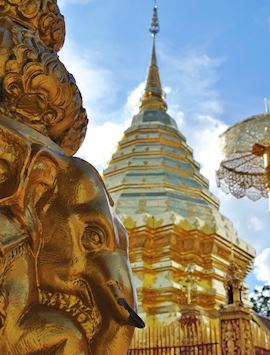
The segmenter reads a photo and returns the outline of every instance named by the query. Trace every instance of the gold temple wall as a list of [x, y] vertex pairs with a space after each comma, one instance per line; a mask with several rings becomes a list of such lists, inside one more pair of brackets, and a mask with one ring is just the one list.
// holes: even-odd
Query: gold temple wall
[[[130, 259], [138, 295], [139, 311], [145, 313], [144, 317], [149, 326], [159, 322], [169, 324], [179, 317], [180, 307], [187, 305], [187, 295], [185, 289], [185, 280], [189, 277], [186, 267], [191, 264], [196, 266], [193, 275], [195, 284], [192, 293], [192, 302], [199, 306], [203, 313], [211, 317], [213, 311], [218, 310], [220, 306], [226, 304], [226, 294], [224, 286], [225, 276], [229, 263], [231, 247], [227, 241], [216, 235], [208, 235], [199, 231], [186, 231], [174, 225], [158, 226], [158, 221], [153, 219], [154, 226], [131, 228], [131, 224], [124, 222], [128, 230], [130, 247]], [[242, 250], [237, 251], [236, 258], [238, 266], [246, 275], [252, 263], [252, 256]], [[165, 314], [171, 315], [167, 322]]]
[[251, 326], [252, 336], [255, 348], [267, 349], [270, 355], [270, 335], [269, 330], [266, 329], [259, 324], [253, 319]]

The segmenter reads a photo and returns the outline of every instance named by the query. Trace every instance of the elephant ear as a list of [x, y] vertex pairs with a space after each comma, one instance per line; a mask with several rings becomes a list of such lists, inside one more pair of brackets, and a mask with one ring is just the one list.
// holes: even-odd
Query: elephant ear
[[42, 205], [46, 204], [55, 191], [56, 187], [56, 183], [57, 173], [59, 168], [57, 159], [52, 152], [48, 151], [41, 146], [37, 146], [32, 149], [38, 151], [34, 156], [29, 167], [27, 180], [25, 189], [25, 193], [24, 202], [25, 206], [30, 206], [35, 209]]
[[[37, 242], [40, 231], [40, 224], [37, 215], [37, 209], [46, 204], [54, 189], [55, 185], [57, 170], [57, 161], [52, 151], [41, 143], [31, 141], [30, 136], [21, 132], [15, 130], [4, 122], [0, 120], [0, 223], [2, 228], [0, 230], [0, 253], [3, 254], [8, 250], [26, 239], [31, 239], [33, 250], [37, 249]], [[13, 225], [13, 229], [10, 226], [5, 228], [4, 225]], [[18, 230], [14, 231], [15, 225]]]
[[31, 245], [35, 255], [39, 249], [40, 241], [40, 236], [42, 235], [41, 222], [43, 212], [44, 212], [57, 192], [57, 184], [56, 184], [59, 167], [57, 159], [52, 152], [48, 151], [41, 146], [32, 147], [32, 155], [34, 155], [28, 169], [28, 175], [25, 183], [24, 198], [24, 222], [31, 236]]

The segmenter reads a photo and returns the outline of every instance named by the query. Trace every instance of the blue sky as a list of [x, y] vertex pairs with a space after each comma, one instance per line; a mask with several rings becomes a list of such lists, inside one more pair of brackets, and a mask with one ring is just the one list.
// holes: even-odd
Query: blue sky
[[[218, 148], [218, 136], [230, 125], [244, 118], [264, 111], [263, 97], [270, 96], [269, 81], [270, 25], [270, 0], [191, 0], [187, 1], [173, 0], [158, 0], [161, 29], [157, 44], [159, 65], [163, 86], [166, 92], [171, 115], [176, 119], [180, 129], [186, 136], [189, 144], [194, 150], [194, 157], [201, 163], [202, 173], [210, 180], [210, 189], [221, 199], [221, 211], [232, 220], [239, 233], [240, 237], [256, 247], [258, 256], [255, 263], [255, 272], [251, 273], [247, 280], [251, 290], [257, 285], [270, 281], [270, 216], [267, 199], [254, 203], [246, 199], [238, 200], [224, 194], [215, 186], [215, 171], [221, 158]], [[79, 154], [101, 170], [105, 165], [133, 114], [137, 111], [138, 101], [143, 89], [151, 46], [151, 38], [148, 30], [153, 4], [152, 0], [60, 0], [59, 4], [66, 19], [67, 35], [64, 48], [60, 53], [60, 57], [69, 70], [73, 73], [81, 90], [90, 120], [89, 131]]]

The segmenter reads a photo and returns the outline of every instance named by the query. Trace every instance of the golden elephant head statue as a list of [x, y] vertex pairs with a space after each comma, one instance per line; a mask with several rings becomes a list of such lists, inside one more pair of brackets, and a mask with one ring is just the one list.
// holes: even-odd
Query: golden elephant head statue
[[112, 201], [98, 172], [88, 163], [78, 158], [67, 157], [52, 141], [20, 123], [1, 117], [0, 122], [0, 218], [2, 228], [0, 232], [0, 328], [0, 353], [15, 354], [30, 354], [38, 352], [44, 354], [113, 354], [118, 355], [127, 353], [134, 327], [143, 327], [144, 323], [136, 313], [136, 298], [129, 265], [127, 235], [124, 227], [112, 211]]

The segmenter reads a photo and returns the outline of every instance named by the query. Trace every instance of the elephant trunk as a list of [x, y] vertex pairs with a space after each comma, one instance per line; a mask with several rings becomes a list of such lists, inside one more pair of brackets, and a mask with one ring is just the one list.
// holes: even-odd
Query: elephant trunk
[[136, 311], [137, 304], [136, 299], [136, 294], [135, 287], [132, 281], [131, 270], [126, 256], [122, 254], [118, 251], [113, 253], [108, 253], [103, 254], [100, 260], [102, 264], [103, 274], [105, 283], [105, 287], [109, 293], [111, 299], [117, 310], [117, 312], [125, 323], [132, 326], [139, 328], [144, 328], [145, 325], [143, 321], [139, 316]]

